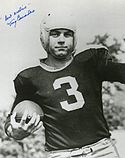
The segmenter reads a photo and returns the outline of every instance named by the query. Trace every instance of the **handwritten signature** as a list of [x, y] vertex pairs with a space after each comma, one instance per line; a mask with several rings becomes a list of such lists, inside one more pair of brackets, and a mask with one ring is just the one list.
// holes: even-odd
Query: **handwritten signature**
[[17, 10], [12, 13], [8, 15], [5, 15], [4, 19], [7, 25], [8, 25], [12, 27], [16, 27], [18, 22], [22, 20], [35, 12], [35, 10], [33, 10], [27, 9], [29, 8], [25, 5], [26, 6], [20, 6]]

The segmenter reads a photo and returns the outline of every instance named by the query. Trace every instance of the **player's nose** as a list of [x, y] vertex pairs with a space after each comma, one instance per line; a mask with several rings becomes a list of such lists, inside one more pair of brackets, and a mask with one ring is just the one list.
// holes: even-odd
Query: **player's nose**
[[60, 44], [64, 44], [65, 42], [65, 38], [63, 34], [60, 34], [60, 35], [58, 39], [58, 43]]

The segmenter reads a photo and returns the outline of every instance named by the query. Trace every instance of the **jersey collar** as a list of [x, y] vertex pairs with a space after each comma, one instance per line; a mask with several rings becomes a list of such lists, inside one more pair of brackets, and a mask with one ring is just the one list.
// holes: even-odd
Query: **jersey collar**
[[72, 63], [73, 58], [73, 56], [66, 64], [66, 65], [60, 68], [57, 68], [46, 65], [44, 61], [46, 59], [40, 59], [40, 66], [45, 70], [51, 72], [56, 72], [60, 71], [64, 69], [69, 65], [70, 65], [71, 61]]

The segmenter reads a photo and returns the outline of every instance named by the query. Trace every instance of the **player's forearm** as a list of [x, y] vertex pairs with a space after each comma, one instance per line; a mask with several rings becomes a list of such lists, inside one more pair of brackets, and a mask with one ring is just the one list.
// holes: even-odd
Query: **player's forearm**
[[121, 63], [110, 63], [107, 68], [108, 73], [107, 74], [108, 77], [106, 78], [109, 78], [110, 81], [123, 83], [124, 85], [125, 81], [125, 64]]

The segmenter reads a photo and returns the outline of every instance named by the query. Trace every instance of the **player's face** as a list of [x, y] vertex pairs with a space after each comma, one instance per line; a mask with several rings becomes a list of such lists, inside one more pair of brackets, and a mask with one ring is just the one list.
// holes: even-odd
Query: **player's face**
[[53, 29], [55, 30], [51, 30], [49, 36], [49, 54], [55, 58], [58, 59], [66, 59], [71, 56], [74, 49], [74, 35], [73, 31], [66, 29]]

